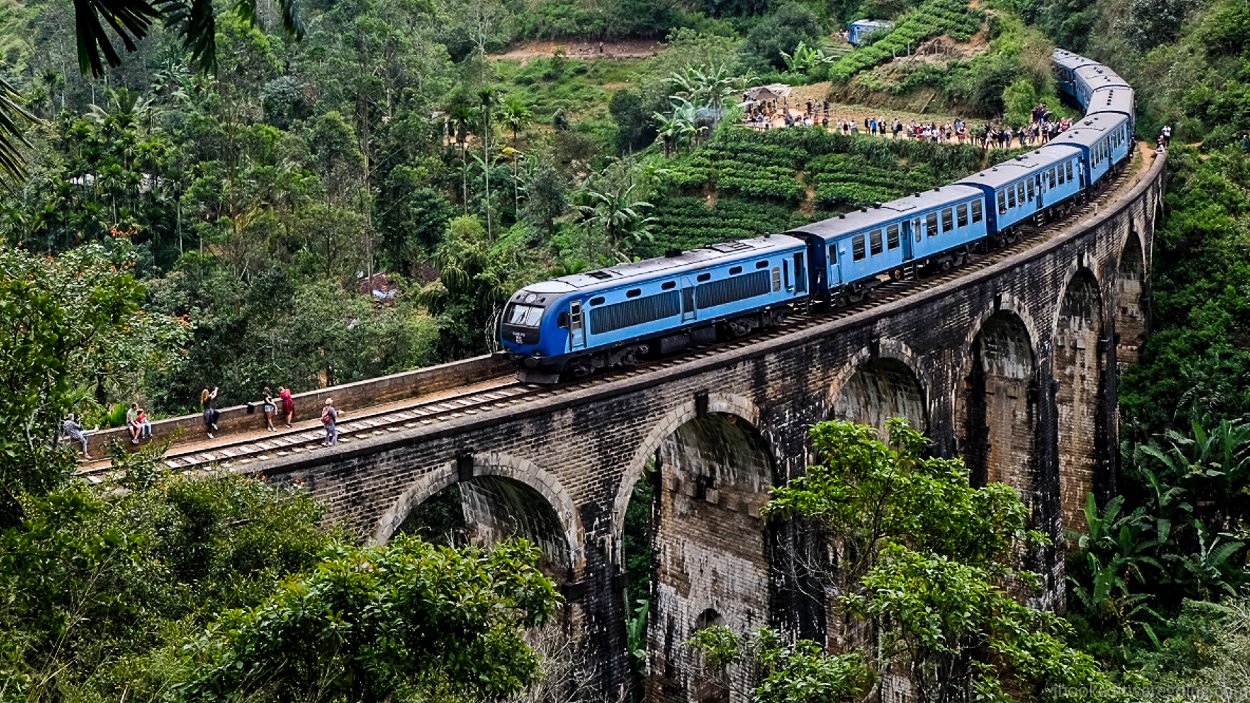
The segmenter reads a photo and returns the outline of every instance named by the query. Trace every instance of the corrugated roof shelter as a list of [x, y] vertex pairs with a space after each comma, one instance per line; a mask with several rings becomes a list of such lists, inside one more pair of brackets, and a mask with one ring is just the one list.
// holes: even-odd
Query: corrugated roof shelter
[[744, 91], [744, 97], [750, 101], [763, 101], [783, 98], [788, 96], [791, 91], [791, 86], [784, 84], [774, 83], [768, 85], [752, 87]]

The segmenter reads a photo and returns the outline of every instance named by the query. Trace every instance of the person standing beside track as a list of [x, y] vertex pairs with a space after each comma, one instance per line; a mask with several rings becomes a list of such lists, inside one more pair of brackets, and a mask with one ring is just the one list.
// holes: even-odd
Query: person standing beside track
[[295, 407], [292, 395], [291, 390], [285, 386], [281, 386], [278, 394], [282, 404], [282, 412], [285, 419], [285, 424], [287, 428], [291, 428]]
[[333, 405], [332, 398], [327, 398], [321, 416], [321, 420], [325, 428], [326, 435], [322, 446], [332, 446], [337, 444], [337, 430], [336, 425], [338, 412]]

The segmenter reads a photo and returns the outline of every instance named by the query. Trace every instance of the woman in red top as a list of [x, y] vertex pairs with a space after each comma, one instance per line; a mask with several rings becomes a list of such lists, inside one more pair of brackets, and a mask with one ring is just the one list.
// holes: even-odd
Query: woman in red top
[[286, 427], [290, 428], [292, 424], [293, 415], [295, 408], [291, 392], [289, 388], [284, 387], [280, 387], [279, 391], [279, 395], [282, 405], [282, 411], [285, 418]]

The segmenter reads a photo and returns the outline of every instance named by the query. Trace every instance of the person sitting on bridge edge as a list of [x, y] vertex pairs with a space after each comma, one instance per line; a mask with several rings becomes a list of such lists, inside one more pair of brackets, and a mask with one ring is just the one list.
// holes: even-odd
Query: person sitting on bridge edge
[[[63, 429], [65, 433], [71, 440], [79, 442], [81, 445], [84, 460], [92, 460], [88, 452], [88, 441], [86, 437], [87, 432], [83, 428], [77, 421], [76, 415], [71, 412], [63, 423]], [[94, 432], [98, 430], [98, 426], [90, 431]]]
[[282, 403], [282, 412], [285, 418], [285, 424], [288, 429], [292, 427], [293, 414], [295, 410], [292, 394], [290, 389], [284, 386], [280, 386], [279, 393], [279, 398]]
[[200, 394], [203, 416], [203, 421], [205, 425], [207, 437], [212, 440], [218, 428], [217, 423], [220, 414], [218, 410], [214, 407], [213, 402], [217, 396], [219, 388], [215, 387], [211, 392], [204, 388]]
[[152, 428], [151, 423], [147, 418], [145, 409], [141, 407], [137, 407], [136, 424], [138, 425], [140, 433], [140, 439], [146, 438], [150, 439], [152, 436]]
[[126, 418], [126, 426], [131, 436], [131, 444], [138, 444], [141, 430], [137, 421], [138, 411], [138, 406], [137, 402], [132, 402], [131, 406], [127, 409]]
[[322, 446], [332, 446], [337, 444], [337, 431], [336, 427], [337, 415], [337, 410], [333, 407], [332, 398], [327, 398], [321, 416], [321, 420], [325, 428], [326, 435]]

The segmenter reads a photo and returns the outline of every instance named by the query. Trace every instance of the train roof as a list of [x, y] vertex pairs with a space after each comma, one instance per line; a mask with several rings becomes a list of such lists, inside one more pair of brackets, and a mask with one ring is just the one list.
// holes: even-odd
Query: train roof
[[1101, 64], [1091, 64], [1075, 69], [1076, 75], [1083, 80], [1092, 91], [1105, 87], [1120, 87], [1129, 88], [1127, 82], [1111, 69]]
[[867, 207], [830, 218], [791, 229], [787, 233], [813, 235], [828, 239], [864, 229], [889, 221], [895, 220], [911, 212], [920, 212], [973, 197], [981, 197], [981, 192], [974, 188], [956, 185], [948, 185], [894, 200], [871, 207]]
[[1074, 70], [1080, 67], [1098, 63], [1097, 62], [1075, 53], [1062, 49], [1057, 48], [1052, 53], [1052, 62], [1061, 67], [1070, 70]]
[[994, 189], [1027, 175], [1035, 169], [1048, 167], [1067, 158], [1082, 154], [1077, 147], [1070, 145], [1048, 145], [995, 165], [985, 170], [961, 180], [959, 183], [984, 185]]
[[724, 242], [667, 256], [613, 266], [596, 270], [574, 274], [527, 286], [524, 290], [528, 292], [560, 293], [595, 288], [611, 288], [634, 279], [647, 277], [663, 272], [666, 276], [714, 264], [727, 263], [738, 260], [750, 260], [773, 253], [785, 252], [806, 246], [801, 240], [782, 234], [772, 234], [754, 238]]
[[1119, 126], [1128, 120], [1127, 116], [1116, 113], [1103, 113], [1087, 115], [1087, 116], [1074, 124], [1072, 128], [1057, 135], [1049, 144], [1053, 146], [1068, 144], [1088, 148], [1105, 135], [1107, 131]]
[[1086, 113], [1090, 115], [1102, 112], [1113, 112], [1134, 115], [1134, 91], [1126, 86], [1111, 86], [1096, 89], [1091, 95]]

